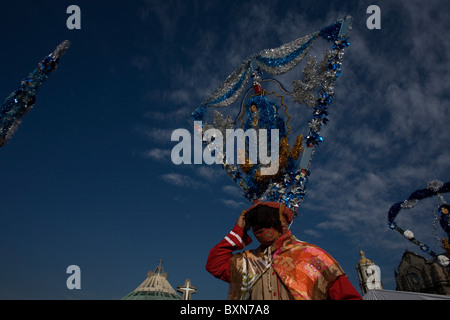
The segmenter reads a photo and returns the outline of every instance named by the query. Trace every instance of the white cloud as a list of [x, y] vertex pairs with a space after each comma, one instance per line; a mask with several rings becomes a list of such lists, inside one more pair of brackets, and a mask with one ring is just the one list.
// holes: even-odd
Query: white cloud
[[169, 173], [161, 175], [161, 178], [164, 182], [180, 187], [195, 188], [193, 189], [199, 188], [201, 184], [190, 177], [189, 176], [176, 173]]
[[223, 186], [222, 189], [223, 192], [235, 197], [242, 197], [242, 190], [238, 187], [234, 185], [225, 185], [227, 186]]
[[[248, 204], [242, 201], [237, 201], [229, 199], [219, 199], [218, 201], [224, 205], [228, 207], [236, 210], [237, 209], [243, 210], [247, 208], [248, 206]], [[236, 211], [236, 216], [239, 216], [237, 215], [241, 212]]]
[[168, 144], [172, 143], [171, 140], [171, 136], [174, 129], [164, 128], [152, 127], [148, 127], [141, 125], [137, 125], [134, 130], [151, 141], [164, 144]]
[[222, 172], [219, 171], [217, 167], [213, 167], [214, 165], [209, 166], [203, 165], [198, 167], [197, 167], [196, 171], [198, 175], [207, 180], [212, 181], [215, 179], [217, 179], [217, 174], [223, 173], [223, 171], [221, 169]]
[[154, 148], [147, 151], [143, 152], [143, 156], [150, 159], [160, 161], [171, 161], [171, 157], [170, 159], [171, 154], [171, 150], [170, 149], [166, 149]]
[[193, 111], [186, 107], [182, 107], [184, 108], [178, 108], [174, 111], [169, 112], [161, 110], [156, 110], [158, 111], [153, 110], [149, 111], [146, 112], [143, 117], [146, 119], [157, 121], [182, 120], [188, 119], [190, 115]]
[[303, 234], [314, 237], [315, 238], [321, 238], [323, 236], [322, 233], [316, 230], [312, 229], [307, 229], [302, 232], [302, 236], [303, 238]]

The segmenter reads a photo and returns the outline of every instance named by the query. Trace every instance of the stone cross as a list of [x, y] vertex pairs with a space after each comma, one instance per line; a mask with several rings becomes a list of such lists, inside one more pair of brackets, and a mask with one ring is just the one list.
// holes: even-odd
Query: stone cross
[[184, 285], [181, 285], [177, 286], [177, 291], [182, 293], [182, 300], [191, 300], [191, 294], [197, 293], [197, 288], [192, 286], [191, 285], [191, 281], [190, 279], [186, 279]]

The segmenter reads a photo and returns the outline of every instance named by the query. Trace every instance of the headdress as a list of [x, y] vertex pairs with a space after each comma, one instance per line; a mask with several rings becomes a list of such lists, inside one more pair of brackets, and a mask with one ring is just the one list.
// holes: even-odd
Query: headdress
[[35, 103], [37, 91], [48, 77], [51, 72], [56, 68], [60, 58], [68, 48], [70, 44], [70, 42], [66, 40], [61, 43], [53, 52], [48, 55], [38, 64], [37, 68], [24, 79], [18, 89], [11, 93], [0, 107], [0, 147], [6, 144], [17, 129], [24, 115], [30, 111]]
[[[334, 93], [334, 83], [341, 74], [341, 68], [344, 50], [349, 45], [348, 34], [351, 27], [351, 17], [348, 16], [320, 30], [274, 49], [266, 49], [245, 59], [236, 70], [230, 74], [214, 93], [203, 102], [192, 114], [192, 119], [202, 123], [193, 127], [199, 131], [207, 142], [206, 147], [216, 157], [223, 159], [223, 166], [230, 178], [238, 184], [246, 198], [252, 202], [269, 202], [282, 204], [295, 213], [304, 197], [309, 174], [310, 163], [317, 145], [325, 140], [320, 133], [321, 127], [327, 124], [328, 108], [333, 101]], [[225, 135], [226, 129], [234, 130], [241, 129], [247, 131], [252, 128], [257, 132], [278, 130], [279, 135], [271, 136], [268, 132], [266, 149], [259, 147], [259, 153], [270, 151], [272, 159], [279, 169], [275, 172], [266, 175], [261, 171], [269, 166], [260, 159], [256, 162], [251, 159], [250, 142], [241, 152], [243, 157], [241, 163], [231, 163], [225, 156], [225, 143], [216, 143], [212, 137], [207, 137], [208, 129], [217, 129]], [[293, 102], [305, 105], [312, 110], [312, 117], [309, 123], [309, 132], [304, 139], [302, 134], [296, 133], [296, 138], [289, 145], [289, 138], [296, 130], [289, 123], [292, 118], [284, 101], [285, 96], [292, 97]], [[305, 64], [302, 72], [303, 80], [294, 80], [292, 89], [288, 90], [275, 76], [289, 72], [303, 61]], [[320, 38], [330, 44], [320, 63], [307, 54]], [[225, 116], [215, 109], [212, 115], [212, 124], [205, 122], [210, 108], [225, 108], [236, 102], [241, 97], [238, 114]], [[275, 85], [280, 91], [269, 92], [265, 88], [269, 83]], [[251, 87], [246, 85], [252, 79]]]
[[[442, 266], [446, 267], [450, 267], [449, 259], [450, 255], [450, 223], [450, 207], [446, 202], [443, 194], [450, 192], [450, 182], [443, 183], [437, 179], [433, 181], [429, 182], [426, 188], [414, 191], [406, 200], [393, 204], [388, 213], [388, 227], [393, 230], [397, 231], [410, 241], [432, 257]], [[416, 239], [414, 233], [410, 230], [405, 230], [398, 226], [395, 220], [397, 216], [402, 209], [410, 209], [416, 206], [420, 200], [425, 199], [436, 196], [440, 199], [440, 204], [433, 210], [434, 218], [434, 232], [439, 244], [446, 252], [447, 257], [443, 254], [438, 254], [433, 251], [430, 246]], [[436, 224], [438, 219], [442, 229], [448, 238], [441, 238], [436, 235]]]

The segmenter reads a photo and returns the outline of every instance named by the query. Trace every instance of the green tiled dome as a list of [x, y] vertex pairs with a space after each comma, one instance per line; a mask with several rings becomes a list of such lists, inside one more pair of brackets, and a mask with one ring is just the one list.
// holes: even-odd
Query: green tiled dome
[[125, 296], [122, 300], [181, 300], [181, 298], [172, 287], [168, 281], [168, 273], [165, 273], [161, 265], [162, 261], [160, 260], [158, 267], [153, 271], [149, 271], [147, 274], [147, 278], [132, 292]]

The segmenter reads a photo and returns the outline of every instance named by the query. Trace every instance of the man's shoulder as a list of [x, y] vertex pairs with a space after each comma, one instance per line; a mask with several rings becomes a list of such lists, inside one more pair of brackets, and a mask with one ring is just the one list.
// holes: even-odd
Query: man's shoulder
[[286, 251], [297, 251], [297, 250], [305, 253], [306, 254], [315, 256], [322, 257], [333, 260], [334, 262], [334, 259], [329, 252], [325, 250], [317, 245], [313, 244], [303, 241], [299, 240], [293, 236], [291, 243], [291, 247]]

